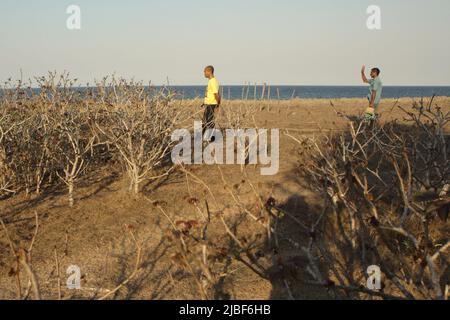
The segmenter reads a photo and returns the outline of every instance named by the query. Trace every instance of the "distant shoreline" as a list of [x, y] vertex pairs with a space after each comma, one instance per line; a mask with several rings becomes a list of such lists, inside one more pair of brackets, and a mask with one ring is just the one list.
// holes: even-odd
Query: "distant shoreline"
[[[228, 100], [281, 100], [304, 99], [340, 99], [365, 98], [368, 93], [368, 86], [310, 86], [302, 85], [296, 86], [282, 85], [278, 86], [268, 85], [224, 85], [220, 88], [223, 99]], [[426, 98], [434, 96], [441, 97], [450, 97], [450, 86], [384, 86], [383, 91], [383, 99], [413, 98], [417, 99], [422, 97]], [[170, 95], [175, 99], [189, 100], [202, 98], [204, 95], [205, 85], [180, 86], [178, 85], [152, 86], [143, 85], [152, 94], [161, 92], [164, 94]], [[80, 91], [81, 92], [87, 90], [96, 90], [96, 86], [73, 86], [65, 89]], [[39, 92], [40, 88], [32, 88], [33, 93]]]

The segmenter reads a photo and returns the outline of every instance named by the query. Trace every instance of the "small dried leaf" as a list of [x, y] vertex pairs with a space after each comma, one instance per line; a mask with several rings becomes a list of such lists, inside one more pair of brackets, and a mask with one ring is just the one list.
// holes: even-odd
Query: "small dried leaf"
[[188, 203], [192, 205], [195, 205], [199, 203], [199, 199], [194, 197], [191, 197], [187, 199]]
[[12, 267], [11, 267], [8, 273], [8, 276], [11, 277], [15, 276], [17, 273], [16, 269]]
[[275, 206], [276, 204], [276, 200], [272, 197], [270, 197], [266, 202], [266, 207], [270, 208]]

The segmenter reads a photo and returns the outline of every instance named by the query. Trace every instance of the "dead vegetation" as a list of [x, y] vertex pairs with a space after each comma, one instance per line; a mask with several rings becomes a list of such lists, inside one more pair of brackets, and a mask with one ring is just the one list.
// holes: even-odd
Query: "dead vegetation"
[[[155, 211], [164, 222], [161, 227], [170, 265], [166, 271], [169, 283], [176, 287], [177, 275], [182, 270], [195, 290], [195, 297], [203, 299], [230, 299], [227, 284], [235, 275], [246, 271], [282, 289], [284, 298], [299, 299], [298, 287], [318, 288], [322, 297], [356, 299], [378, 298], [389, 299], [448, 299], [450, 229], [448, 224], [450, 171], [448, 124], [450, 116], [434, 104], [417, 103], [413, 109], [403, 108], [404, 121], [389, 121], [374, 125], [346, 117], [348, 129], [334, 133], [324, 132], [316, 136], [286, 135], [297, 143], [298, 154], [290, 155], [298, 161], [298, 167], [289, 175], [298, 178], [298, 189], [312, 190], [323, 203], [318, 207], [308, 206], [302, 211], [276, 198], [272, 189], [252, 177], [251, 171], [257, 166], [241, 165], [239, 181], [230, 179], [220, 166], [211, 166], [206, 177], [198, 174], [198, 167], [174, 166], [168, 158], [172, 149], [171, 133], [193, 115], [188, 108], [179, 108], [171, 92], [150, 92], [140, 83], [104, 78], [95, 89], [74, 89], [74, 82], [66, 76], [51, 75], [36, 79], [41, 86], [38, 92], [20, 83], [3, 87], [0, 100], [0, 197], [4, 200], [22, 194], [44, 194], [62, 187], [69, 207], [83, 199], [77, 196], [77, 187], [87, 177], [119, 166], [128, 180], [129, 192], [150, 204], [146, 211]], [[32, 261], [33, 245], [38, 237], [39, 216], [36, 212], [34, 233], [29, 242], [16, 242], [6, 220], [2, 220], [2, 238], [7, 240], [13, 263], [10, 274], [16, 278], [17, 299], [42, 298], [40, 276], [34, 269]], [[126, 225], [125, 230], [132, 242], [131, 265], [112, 289], [95, 288], [87, 295], [73, 296], [96, 299], [120, 298], [119, 293], [144, 281], [147, 252], [137, 227]], [[173, 206], [142, 191], [145, 183], [173, 175], [184, 184], [188, 195]], [[257, 114], [264, 111], [255, 104], [244, 110], [226, 106], [221, 127], [236, 129], [257, 125]], [[383, 289], [374, 291], [365, 286], [367, 267], [379, 265], [383, 276]], [[55, 259], [57, 283], [49, 297], [61, 297], [60, 257], [56, 248], [51, 256]], [[208, 176], [213, 172], [219, 177], [213, 187]]]
[[[327, 287], [342, 290], [352, 299], [368, 293], [366, 288], [361, 287], [361, 282], [367, 275], [361, 272], [371, 265], [379, 265], [385, 278], [385, 287], [377, 294], [382, 297], [416, 299], [444, 299], [448, 293], [449, 272], [448, 249], [450, 245], [448, 218], [450, 206], [449, 184], [450, 172], [449, 145], [450, 137], [443, 132], [450, 119], [450, 113], [444, 113], [439, 107], [434, 105], [433, 100], [427, 105], [422, 101], [409, 110], [403, 109], [406, 122], [401, 124], [394, 121], [379, 125], [349, 119], [349, 132], [316, 139], [298, 139], [302, 161], [298, 172], [313, 189], [324, 198], [324, 211], [309, 228], [310, 244], [303, 249], [309, 258], [312, 281]], [[320, 266], [325, 266], [326, 273], [320, 271]]]
[[108, 83], [106, 78], [94, 89], [76, 89], [66, 74], [59, 76], [51, 72], [48, 76], [36, 79], [40, 86], [39, 91], [25, 86], [20, 82], [14, 87], [6, 87], [2, 89], [0, 132], [0, 168], [1, 197], [23, 192], [40, 194], [45, 189], [57, 186], [60, 181], [67, 187], [68, 203], [73, 207], [77, 181], [86, 173], [119, 160], [130, 179], [130, 189], [138, 193], [140, 184], [164, 166], [171, 147], [170, 134], [183, 118], [182, 110], [172, 107], [171, 100], [165, 93], [155, 93], [151, 95], [143, 84], [112, 78]]

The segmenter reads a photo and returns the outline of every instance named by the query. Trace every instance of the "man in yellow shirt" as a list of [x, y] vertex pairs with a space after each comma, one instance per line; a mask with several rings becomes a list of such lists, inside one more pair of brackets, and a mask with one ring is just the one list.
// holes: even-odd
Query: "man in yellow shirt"
[[[215, 125], [214, 120], [214, 114], [216, 110], [220, 107], [221, 99], [220, 93], [219, 91], [220, 87], [218, 82], [214, 75], [214, 66], [207, 66], [204, 70], [204, 74], [205, 78], [209, 79], [207, 88], [206, 89], [205, 97], [203, 106], [205, 107], [203, 118], [203, 137], [206, 130], [209, 129], [214, 129]], [[212, 143], [214, 140], [214, 135], [208, 139]]]

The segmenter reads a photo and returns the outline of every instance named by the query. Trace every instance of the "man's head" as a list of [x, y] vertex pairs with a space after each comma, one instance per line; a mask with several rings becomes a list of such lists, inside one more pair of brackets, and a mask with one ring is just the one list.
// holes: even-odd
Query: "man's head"
[[372, 79], [373, 77], [373, 79], [379, 76], [380, 74], [380, 69], [378, 68], [373, 68], [372, 70], [371, 68], [371, 72], [370, 75]]
[[204, 72], [204, 76], [209, 79], [213, 77], [214, 77], [214, 67], [210, 65], [210, 66], [205, 67]]

